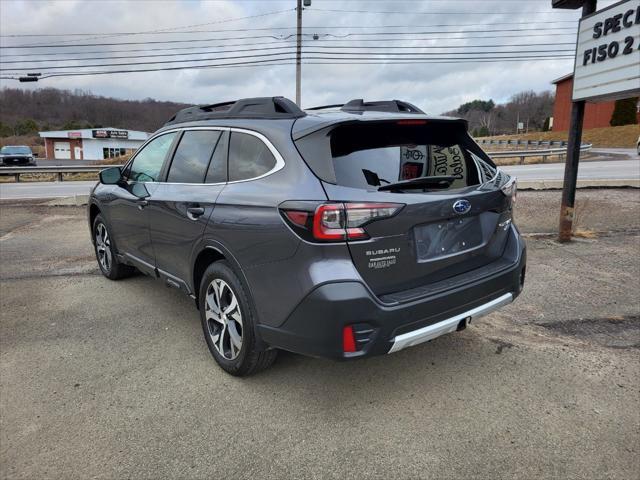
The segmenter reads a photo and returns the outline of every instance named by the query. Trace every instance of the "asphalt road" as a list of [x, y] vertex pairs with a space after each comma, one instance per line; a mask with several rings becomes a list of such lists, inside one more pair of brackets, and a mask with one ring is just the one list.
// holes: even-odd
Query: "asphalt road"
[[[640, 179], [640, 159], [633, 159], [631, 160], [622, 160], [581, 162], [578, 171], [578, 179]], [[517, 176], [519, 180], [525, 181], [542, 180], [561, 180], [564, 176], [565, 163], [551, 163], [547, 164], [540, 164], [507, 166], [499, 167], [511, 175]]]
[[[597, 238], [561, 245], [548, 238], [529, 237], [527, 286], [515, 303], [487, 317], [466, 330], [388, 356], [341, 363], [282, 353], [272, 368], [247, 380], [232, 378], [216, 367], [205, 345], [197, 313], [190, 299], [143, 275], [112, 283], [98, 274], [89, 240], [84, 208], [0, 205], [0, 478], [379, 478], [482, 478], [633, 479], [640, 470], [640, 350], [639, 260], [640, 196], [633, 190], [586, 190], [580, 197], [580, 226], [598, 231]], [[524, 192], [519, 196], [517, 218], [523, 232], [547, 231], [556, 221], [559, 192]]]
[[[87, 194], [96, 182], [79, 181], [67, 182], [38, 182], [0, 183], [0, 199], [22, 199], [53, 198]], [[582, 162], [579, 168], [579, 179], [640, 179], [640, 159], [625, 160]], [[555, 164], [542, 164], [500, 167], [510, 174], [517, 176], [520, 181], [549, 180], [562, 180], [564, 173], [564, 164], [559, 163]]]
[[96, 182], [94, 181], [69, 181], [65, 182], [31, 182], [9, 183], [0, 183], [0, 200], [13, 199], [30, 199], [66, 197], [76, 195], [87, 195]]

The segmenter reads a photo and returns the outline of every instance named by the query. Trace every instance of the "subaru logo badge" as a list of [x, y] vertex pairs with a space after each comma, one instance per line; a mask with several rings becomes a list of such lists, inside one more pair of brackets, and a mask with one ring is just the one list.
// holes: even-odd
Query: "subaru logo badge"
[[464, 199], [461, 199], [456, 201], [453, 205], [453, 210], [458, 214], [464, 214], [468, 212], [471, 208], [471, 204], [468, 200]]

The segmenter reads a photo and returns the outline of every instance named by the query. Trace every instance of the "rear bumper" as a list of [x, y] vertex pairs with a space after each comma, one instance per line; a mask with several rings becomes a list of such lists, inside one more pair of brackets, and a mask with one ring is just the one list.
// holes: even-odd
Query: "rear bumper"
[[[271, 346], [306, 355], [339, 359], [349, 359], [391, 353], [427, 341], [465, 326], [470, 319], [477, 318], [513, 301], [522, 290], [526, 263], [526, 251], [523, 241], [514, 229], [516, 243], [515, 256], [506, 268], [480, 279], [475, 277], [468, 283], [415, 300], [394, 304], [384, 303], [370, 292], [361, 282], [353, 281], [327, 283], [319, 286], [303, 299], [280, 327], [259, 325], [258, 329], [263, 340]], [[355, 334], [357, 352], [344, 354], [342, 347], [342, 332], [344, 326], [352, 326]]]

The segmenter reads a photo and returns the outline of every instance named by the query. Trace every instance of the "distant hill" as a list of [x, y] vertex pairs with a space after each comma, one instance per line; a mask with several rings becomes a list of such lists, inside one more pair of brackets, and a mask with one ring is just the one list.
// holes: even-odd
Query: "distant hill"
[[40, 130], [70, 129], [104, 127], [111, 127], [152, 132], [161, 126], [179, 110], [190, 105], [171, 102], [162, 102], [150, 99], [138, 101], [124, 100], [94, 95], [88, 92], [78, 90], [74, 91], [47, 88], [35, 90], [24, 90], [12, 88], [0, 89], [0, 136], [5, 137], [17, 135], [31, 135]]

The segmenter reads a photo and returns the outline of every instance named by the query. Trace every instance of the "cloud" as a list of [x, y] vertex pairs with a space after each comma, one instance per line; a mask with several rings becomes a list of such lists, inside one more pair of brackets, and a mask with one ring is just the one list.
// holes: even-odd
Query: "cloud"
[[[463, 63], [394, 65], [303, 65], [303, 106], [342, 102], [354, 98], [376, 99], [397, 98], [413, 102], [433, 114], [455, 108], [461, 103], [478, 98], [503, 102], [519, 90], [551, 90], [551, 80], [572, 70], [572, 59], [540, 62]], [[99, 1], [14, 1], [1, 0], [0, 5], [0, 28], [4, 34], [87, 32], [81, 43], [113, 43], [188, 39], [197, 36], [182, 34], [113, 36], [104, 38], [95, 38], [99, 32], [137, 32], [200, 24], [294, 8], [294, 1], [183, 1], [179, 0]], [[381, 31], [399, 31], [452, 30], [435, 26], [442, 24], [470, 24], [458, 30], [480, 30], [472, 36], [491, 36], [481, 32], [494, 28], [534, 28], [552, 20], [577, 20], [579, 12], [551, 11], [549, 2], [471, 1], [450, 2], [352, 1], [313, 0], [312, 8], [304, 12], [305, 31], [322, 35], [310, 48], [326, 45], [381, 46], [386, 42], [362, 42], [377, 37], [361, 33]], [[273, 95], [295, 96], [295, 66], [246, 67], [52, 78], [33, 84], [21, 84], [7, 80], [0, 81], [0, 86], [28, 88], [51, 87], [88, 90], [96, 94], [131, 99], [152, 98], [193, 103], [209, 103], [243, 97]], [[246, 40], [220, 41], [213, 44], [232, 44], [270, 42], [275, 40], [260, 38], [264, 35], [294, 34], [295, 11], [200, 27], [204, 30], [268, 29], [264, 31], [205, 33], [196, 35], [201, 38], [252, 37]], [[572, 42], [574, 37], [534, 37], [520, 31], [521, 36], [479, 41], [489, 44], [513, 44], [554, 43], [556, 38]], [[80, 43], [75, 37], [27, 38], [2, 37], [2, 46], [54, 42]], [[458, 40], [443, 40], [388, 42], [387, 46], [436, 45], [471, 45], [479, 42], [457, 34]], [[105, 46], [64, 48], [55, 51], [99, 51], [94, 56], [117, 55], [112, 51], [136, 48], [161, 48], [161, 43], [143, 46]], [[398, 14], [327, 12], [332, 9], [349, 10], [406, 11], [406, 15]], [[345, 42], [329, 42], [337, 38], [324, 35], [341, 35], [352, 33]], [[96, 63], [125, 63], [133, 60], [92, 61]], [[28, 53], [51, 52], [51, 49], [30, 49]], [[170, 46], [190, 47], [199, 43], [181, 43]], [[432, 15], [446, 10], [456, 15]], [[286, 30], [268, 31], [276, 27], [290, 27]], [[4, 49], [3, 57], [17, 51]], [[486, 27], [487, 23], [503, 23], [499, 26]], [[172, 60], [182, 58], [173, 56], [159, 59]], [[563, 25], [573, 30], [575, 25], [568, 23]], [[221, 56], [244, 55], [248, 53], [235, 53]], [[210, 53], [199, 58], [217, 57]], [[475, 14], [478, 10], [492, 13]]]

